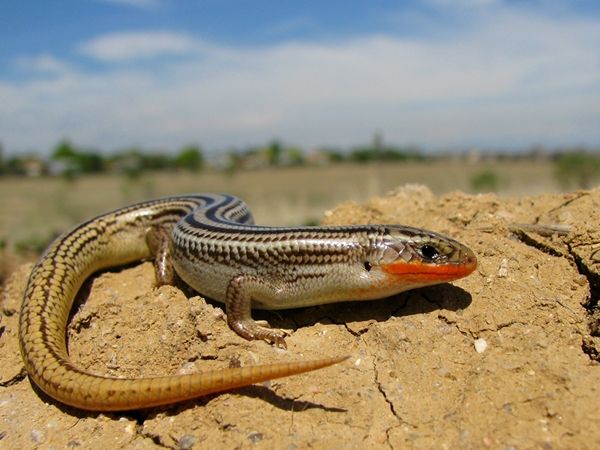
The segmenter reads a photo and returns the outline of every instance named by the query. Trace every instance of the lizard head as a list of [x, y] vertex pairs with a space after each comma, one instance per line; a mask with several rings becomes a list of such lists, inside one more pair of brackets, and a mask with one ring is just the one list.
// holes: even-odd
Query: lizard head
[[473, 272], [477, 266], [477, 259], [472, 250], [455, 240], [430, 231], [389, 225], [385, 227], [383, 232], [377, 240], [371, 242], [364, 265], [365, 270], [378, 272], [372, 275], [379, 279], [379, 287], [385, 291], [398, 291], [424, 286], [452, 281], [466, 276]]

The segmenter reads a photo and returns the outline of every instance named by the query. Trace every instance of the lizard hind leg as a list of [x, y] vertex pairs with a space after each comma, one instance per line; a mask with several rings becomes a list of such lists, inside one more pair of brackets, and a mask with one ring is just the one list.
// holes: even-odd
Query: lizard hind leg
[[227, 319], [229, 327], [242, 337], [248, 340], [265, 340], [274, 344], [282, 348], [287, 348], [284, 337], [288, 335], [284, 330], [276, 329], [271, 329], [265, 321], [256, 321], [252, 318], [251, 313], [252, 297], [259, 298], [273, 294], [277, 291], [272, 285], [256, 276], [250, 275], [238, 275], [231, 280], [228, 286], [226, 296], [226, 309]]
[[175, 285], [177, 279], [175, 270], [172, 264], [170, 246], [169, 244], [170, 234], [169, 230], [164, 227], [150, 227], [146, 233], [146, 242], [154, 258], [154, 264], [156, 283], [157, 287], [168, 285]]

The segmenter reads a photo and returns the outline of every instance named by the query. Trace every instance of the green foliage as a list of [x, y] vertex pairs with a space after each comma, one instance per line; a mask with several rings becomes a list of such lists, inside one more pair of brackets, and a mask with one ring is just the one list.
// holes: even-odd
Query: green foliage
[[169, 169], [173, 167], [173, 162], [171, 158], [166, 154], [160, 153], [144, 153], [140, 151], [139, 153], [140, 169], [144, 171], [147, 170], [153, 171], [164, 170]]
[[277, 140], [273, 140], [265, 149], [267, 161], [270, 166], [276, 166], [280, 164], [283, 149], [281, 143]]
[[23, 158], [16, 157], [12, 157], [7, 159], [3, 166], [3, 173], [9, 175], [15, 175], [20, 176], [25, 175], [26, 172]]
[[310, 227], [315, 226], [319, 226], [320, 224], [320, 223], [319, 219], [315, 218], [309, 218], [303, 222], [302, 226], [308, 226]]
[[501, 180], [499, 176], [496, 172], [491, 169], [486, 169], [473, 174], [470, 178], [470, 185], [472, 190], [476, 192], [497, 192], [501, 184]]
[[157, 152], [147, 153], [137, 147], [133, 147], [128, 149], [123, 150], [115, 155], [110, 160], [110, 165], [114, 171], [125, 174], [129, 178], [133, 180], [139, 178], [144, 171], [155, 171], [172, 169], [174, 166], [173, 159], [166, 154]]
[[204, 159], [203, 154], [201, 150], [198, 146], [188, 146], [183, 148], [175, 158], [174, 163], [177, 168], [183, 169], [191, 171], [197, 171], [202, 169], [204, 165]]
[[[6, 159], [0, 154], [0, 174], [6, 174], [35, 176], [45, 174], [60, 175], [69, 182], [73, 182], [81, 175], [94, 173], [109, 172], [124, 174], [128, 179], [135, 181], [147, 171], [180, 170], [197, 171], [203, 169], [206, 163], [202, 149], [197, 145], [183, 146], [176, 155], [158, 151], [150, 152], [138, 147], [125, 148], [109, 156], [102, 155], [102, 153], [81, 148], [66, 139], [57, 143], [51, 154], [48, 162], [36, 156], [24, 156]], [[426, 158], [415, 148], [396, 148], [383, 145], [381, 139], [375, 139], [373, 145], [355, 149], [349, 153], [342, 150], [319, 150], [311, 153], [308, 158], [302, 148], [284, 145], [280, 140], [274, 139], [266, 145], [228, 153], [229, 163], [219, 166], [229, 174], [244, 169], [257, 169], [268, 167], [301, 166], [307, 164], [319, 165], [349, 161], [362, 163], [370, 161], [420, 161]]]
[[242, 167], [242, 157], [239, 153], [228, 153], [227, 163], [225, 167], [225, 173], [230, 176], [235, 175]]
[[558, 181], [563, 188], [569, 188], [573, 187], [578, 188], [587, 189], [591, 187], [600, 180], [600, 154], [587, 152], [582, 150], [579, 150], [574, 152], [561, 154], [556, 158], [555, 175]]
[[285, 148], [285, 154], [283, 159], [286, 165], [293, 166], [300, 166], [304, 164], [305, 160], [303, 152], [298, 148], [295, 147]]
[[24, 254], [30, 253], [37, 254], [41, 254], [47, 246], [51, 239], [40, 237], [42, 236], [37, 236], [33, 237], [30, 237], [19, 241], [15, 243], [15, 249], [17, 253]]
[[58, 164], [56, 171], [62, 173], [67, 179], [71, 179], [80, 174], [98, 173], [103, 171], [105, 167], [103, 156], [95, 152], [82, 150], [75, 147], [68, 140], [63, 140], [57, 144], [51, 155], [51, 160]]
[[143, 166], [143, 158], [140, 150], [136, 148], [131, 148], [122, 151], [112, 157], [110, 163], [113, 170], [119, 173], [125, 174], [129, 179], [134, 180], [140, 177]]
[[328, 161], [332, 163], [339, 163], [344, 161], [345, 157], [344, 153], [340, 150], [334, 149], [326, 149], [322, 151], [327, 157]]
[[390, 147], [379, 148], [370, 146], [371, 147], [362, 147], [356, 148], [350, 152], [348, 159], [353, 162], [361, 163], [365, 163], [373, 161], [405, 162], [408, 161], [423, 161], [425, 158], [418, 150], [410, 148], [405, 149]]
[[51, 160], [68, 160], [76, 158], [78, 153], [77, 152], [70, 142], [66, 140], [62, 140], [62, 141], [58, 143], [53, 152], [51, 156]]

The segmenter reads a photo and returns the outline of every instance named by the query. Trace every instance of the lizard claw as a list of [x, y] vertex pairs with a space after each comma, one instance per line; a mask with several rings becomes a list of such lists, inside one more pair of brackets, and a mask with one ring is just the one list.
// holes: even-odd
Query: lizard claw
[[251, 319], [247, 319], [245, 320], [237, 320], [229, 321], [229, 326], [239, 335], [248, 340], [265, 340], [283, 349], [287, 349], [287, 345], [284, 338], [289, 335], [286, 331], [279, 329], [271, 329], [268, 324], [263, 325], [264, 321], [255, 321]]

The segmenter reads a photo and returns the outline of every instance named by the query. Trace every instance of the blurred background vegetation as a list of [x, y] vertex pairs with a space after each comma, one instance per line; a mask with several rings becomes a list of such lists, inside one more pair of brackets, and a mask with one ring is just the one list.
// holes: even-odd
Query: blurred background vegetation
[[494, 192], [503, 195], [529, 195], [592, 188], [600, 182], [600, 152], [595, 149], [575, 148], [548, 150], [537, 148], [516, 153], [471, 150], [460, 153], [428, 153], [414, 147], [398, 147], [384, 144], [380, 135], [375, 135], [371, 144], [347, 149], [329, 148], [307, 150], [275, 140], [259, 146], [208, 154], [198, 145], [188, 145], [174, 152], [136, 148], [127, 148], [113, 152], [83, 148], [67, 140], [58, 143], [46, 159], [33, 152], [5, 157], [0, 147], [0, 194], [2, 201], [0, 212], [0, 281], [16, 263], [35, 258], [51, 240], [70, 227], [97, 214], [137, 201], [172, 194], [209, 191], [232, 193], [241, 197], [250, 205], [258, 223], [277, 225], [318, 224], [325, 211], [344, 201], [362, 202], [407, 183], [426, 184], [436, 195], [455, 190], [474, 193]]
[[509, 162], [537, 161], [541, 164], [550, 163], [554, 166], [553, 177], [562, 190], [592, 187], [600, 181], [600, 149], [574, 148], [562, 148], [551, 150], [536, 148], [522, 152], [501, 152], [472, 150], [452, 153], [427, 153], [415, 147], [398, 147], [383, 144], [380, 135], [375, 135], [372, 145], [359, 146], [351, 149], [321, 148], [308, 151], [274, 140], [264, 145], [241, 150], [237, 149], [216, 153], [207, 158], [200, 145], [188, 145], [175, 152], [145, 149], [133, 147], [110, 153], [99, 150], [82, 148], [66, 140], [59, 142], [47, 159], [34, 152], [6, 157], [0, 144], [0, 176], [38, 178], [58, 176], [68, 180], [91, 174], [119, 174], [134, 179], [145, 173], [170, 172], [198, 172], [204, 169], [230, 174], [242, 170], [255, 170], [269, 168], [300, 167], [319, 167], [340, 164], [397, 164], [418, 163], [429, 165], [445, 161], [459, 161], [470, 167], [480, 163], [484, 168], [470, 176], [470, 190], [474, 192], [498, 192], [510, 186], [512, 177], [501, 177], [493, 166]]

